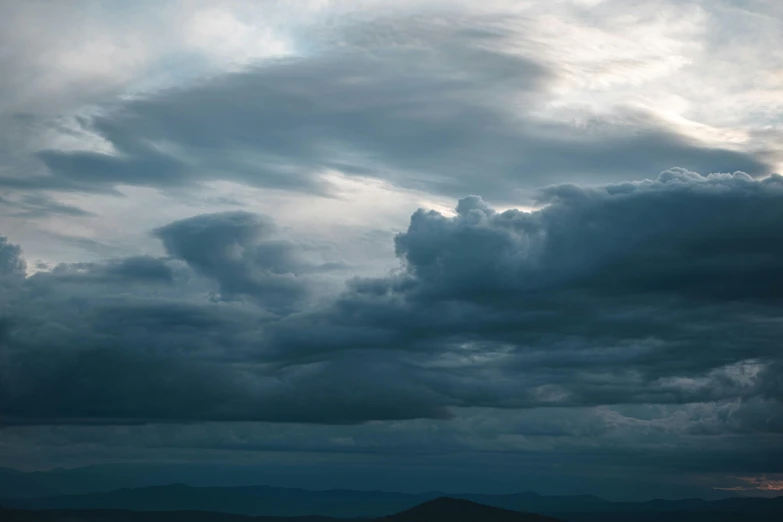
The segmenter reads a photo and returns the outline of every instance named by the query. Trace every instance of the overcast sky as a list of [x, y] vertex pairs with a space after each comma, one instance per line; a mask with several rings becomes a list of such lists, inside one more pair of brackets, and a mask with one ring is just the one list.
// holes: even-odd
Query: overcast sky
[[88, 1], [0, 0], [0, 465], [30, 471], [119, 462], [241, 464], [275, 472], [287, 486], [593, 493], [617, 499], [783, 491], [783, 176], [783, 3], [776, 0], [496, 0]]

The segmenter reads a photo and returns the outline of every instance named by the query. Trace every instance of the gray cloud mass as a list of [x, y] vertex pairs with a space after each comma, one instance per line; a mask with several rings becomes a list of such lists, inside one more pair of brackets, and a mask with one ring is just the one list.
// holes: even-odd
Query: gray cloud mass
[[419, 210], [395, 241], [401, 268], [387, 277], [354, 279], [329, 303], [308, 301], [307, 289], [321, 273], [298, 261], [295, 244], [269, 236], [276, 230], [270, 218], [243, 213], [201, 215], [156, 229], [170, 259], [130, 258], [99, 264], [60, 267], [18, 280], [23, 263], [19, 248], [4, 242], [4, 279], [15, 278], [14, 291], [4, 294], [0, 414], [5, 424], [182, 422], [198, 420], [251, 420], [338, 424], [390, 419], [449, 418], [456, 409], [477, 407], [511, 409], [657, 404], [740, 403], [727, 418], [707, 430], [780, 433], [780, 366], [781, 247], [774, 240], [783, 221], [783, 177], [755, 180], [743, 173], [703, 176], [677, 168], [651, 180], [586, 188], [575, 185], [556, 185], [540, 191], [541, 210], [496, 212], [478, 196], [461, 199], [455, 217]]
[[[114, 151], [43, 149], [36, 154], [49, 174], [2, 176], [0, 186], [15, 190], [111, 191], [120, 184], [169, 189], [222, 179], [263, 187], [325, 194], [330, 190], [318, 176], [333, 168], [347, 174], [386, 180], [398, 186], [456, 197], [477, 192], [497, 202], [518, 202], [539, 186], [562, 182], [603, 183], [646, 177], [676, 165], [700, 172], [740, 170], [755, 175], [769, 174], [772, 168], [763, 155], [707, 145], [680, 134], [652, 116], [622, 106], [614, 116], [591, 116], [585, 124], [542, 118], [535, 112], [553, 97], [551, 89], [558, 72], [528, 58], [497, 49], [512, 36], [497, 24], [487, 23], [487, 31], [467, 30], [456, 20], [454, 29], [421, 21], [404, 30], [392, 23], [341, 35], [341, 45], [316, 56], [282, 60], [187, 86], [115, 103], [89, 118], [80, 120], [85, 130], [104, 138]], [[513, 109], [497, 100], [514, 99]]]
[[769, 0], [487, 2], [428, 0], [392, 2], [341, 0], [292, 2], [184, 1], [0, 2], [0, 473], [108, 463], [97, 476], [174, 482], [193, 478], [174, 462], [200, 467], [206, 484], [224, 467], [228, 482], [245, 465], [249, 483], [331, 488], [569, 492], [633, 498], [765, 494], [783, 486], [783, 182], [782, 53], [783, 4]]

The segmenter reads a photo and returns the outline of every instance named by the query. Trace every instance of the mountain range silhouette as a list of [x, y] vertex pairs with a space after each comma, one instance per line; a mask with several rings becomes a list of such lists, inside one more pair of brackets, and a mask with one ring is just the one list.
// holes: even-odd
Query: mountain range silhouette
[[8, 522], [321, 522], [355, 520], [383, 522], [552, 522], [559, 520], [573, 522], [687, 522], [767, 522], [783, 520], [783, 498], [732, 498], [715, 501], [696, 499], [676, 500], [654, 500], [646, 502], [612, 502], [592, 496], [544, 496], [529, 492], [507, 495], [466, 495], [452, 496], [344, 490], [312, 491], [264, 486], [230, 487], [197, 487], [176, 484], [87, 494], [0, 500], [0, 520]]

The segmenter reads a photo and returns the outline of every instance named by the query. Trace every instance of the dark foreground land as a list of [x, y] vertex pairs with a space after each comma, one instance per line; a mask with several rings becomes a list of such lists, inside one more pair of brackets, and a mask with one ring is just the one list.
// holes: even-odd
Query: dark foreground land
[[[603, 522], [776, 522], [783, 520], [783, 512], [780, 508], [778, 499], [740, 499], [717, 506], [699, 501], [679, 501], [680, 510], [667, 510], [661, 508], [672, 507], [667, 502], [639, 503], [646, 504], [647, 512], [635, 504], [614, 506], [615, 511], [606, 510], [600, 511], [540, 514], [510, 510], [460, 499], [441, 497], [421, 504], [395, 514], [372, 518], [337, 518], [321, 516], [280, 517], [274, 516], [253, 516], [218, 512], [183, 510], [179, 511], [147, 511], [96, 509], [33, 510], [0, 508], [0, 521], [5, 522], [350, 522], [361, 520], [367, 522]], [[630, 510], [635, 505], [636, 510]]]
[[47, 510], [43, 511], [0, 509], [0, 519], [4, 522], [341, 522], [361, 520], [377, 522], [558, 522], [556, 518], [530, 513], [522, 513], [463, 500], [450, 498], [438, 498], [399, 513], [373, 519], [343, 519], [315, 516], [293, 517], [256, 517], [212, 512], [186, 511], [153, 512], [118, 510]]
[[337, 519], [373, 519], [402, 512], [440, 498], [450, 497], [516, 512], [538, 513], [573, 522], [654, 520], [681, 521], [764, 520], [765, 514], [776, 514], [775, 520], [783, 520], [783, 498], [731, 498], [713, 501], [697, 499], [673, 500], [655, 500], [644, 502], [612, 502], [590, 495], [568, 496], [545, 496], [530, 492], [501, 495], [425, 493], [413, 494], [376, 491], [332, 490], [319, 491], [263, 486], [219, 487], [196, 487], [179, 484], [123, 489], [85, 494], [46, 496], [31, 498], [12, 498], [0, 496], [0, 506], [10, 509], [33, 510], [90, 510], [158, 512], [188, 511], [209, 512], [257, 517], [296, 517], [317, 515]]

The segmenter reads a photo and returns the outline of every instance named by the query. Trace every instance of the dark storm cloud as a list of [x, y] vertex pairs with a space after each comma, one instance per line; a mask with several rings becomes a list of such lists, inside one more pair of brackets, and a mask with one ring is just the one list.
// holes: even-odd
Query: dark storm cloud
[[475, 196], [459, 201], [456, 219], [444, 218], [439, 213], [419, 211], [413, 216], [408, 231], [397, 237], [396, 246], [422, 298], [449, 297], [475, 301], [492, 294], [534, 295], [544, 289], [549, 293], [560, 289], [630, 297], [643, 294], [679, 296], [715, 302], [737, 300], [755, 302], [779, 298], [783, 282], [779, 271], [783, 248], [774, 240], [783, 213], [779, 207], [783, 178], [776, 175], [756, 183], [746, 174], [700, 176], [680, 168], [662, 173], [657, 180], [587, 188], [571, 185], [552, 186], [541, 191], [538, 200], [547, 207], [533, 214], [513, 210], [498, 214]]
[[50, 331], [39, 331], [37, 335], [47, 338], [46, 344], [22, 331], [29, 323], [13, 324], [4, 355], [5, 364], [0, 407], [4, 424], [128, 424], [158, 422], [231, 421], [305, 422], [333, 424], [355, 423], [374, 418], [388, 419], [447, 416], [445, 409], [421, 398], [433, 393], [410, 384], [394, 384], [395, 377], [406, 372], [396, 364], [364, 365], [364, 375], [354, 376], [352, 362], [338, 360], [290, 369], [269, 368], [252, 360], [253, 332], [259, 317], [242, 317], [240, 313], [174, 303], [113, 304], [110, 300], [99, 309], [84, 310], [70, 317], [83, 323], [49, 325]]
[[[188, 363], [184, 357], [133, 354], [128, 350], [100, 348], [82, 350], [56, 361], [56, 367], [36, 376], [39, 382], [34, 386], [5, 389], [0, 407], [3, 413], [0, 422], [18, 424], [130, 424], [155, 422], [234, 421], [300, 422], [332, 424], [351, 424], [375, 418], [394, 419], [446, 417], [444, 409], [419, 401], [426, 390], [411, 393], [400, 387], [382, 389], [370, 379], [375, 376], [387, 381], [390, 376], [369, 374], [344, 385], [351, 371], [350, 367], [314, 369], [311, 383], [308, 375], [266, 376], [263, 368], [233, 371], [228, 367]], [[143, 324], [149, 329], [182, 328], [182, 317], [173, 317], [170, 310], [163, 310], [169, 316], [163, 321], [158, 315], [146, 314], [152, 320]], [[215, 326], [213, 319], [199, 326], [187, 324], [193, 335]], [[355, 386], [361, 386], [362, 396], [355, 396]]]
[[[51, 274], [58, 283], [71, 282], [76, 284], [83, 283], [96, 282], [113, 283], [123, 285], [146, 283], [173, 283], [173, 269], [166, 265], [166, 260], [147, 256], [136, 256], [132, 257], [110, 260], [102, 263], [65, 263], [54, 266], [51, 270]], [[41, 275], [37, 279], [44, 279], [43, 285], [49, 284], [51, 280], [45, 275]], [[45, 265], [38, 268], [46, 269]]]
[[[773, 239], [783, 234], [783, 177], [755, 180], [743, 173], [702, 176], [677, 168], [651, 180], [587, 188], [574, 185], [552, 186], [539, 193], [544, 207], [537, 212], [497, 211], [476, 195], [459, 201], [454, 218], [419, 209], [395, 242], [401, 268], [387, 277], [350, 280], [344, 292], [325, 305], [306, 300], [307, 291], [318, 279], [322, 265], [305, 260], [299, 247], [281, 237], [269, 218], [243, 213], [201, 215], [156, 229], [171, 259], [133, 258], [92, 265], [67, 265], [28, 278], [5, 300], [1, 415], [6, 423], [116, 423], [213, 420], [257, 420], [341, 424], [383, 419], [446, 418], [454, 411], [468, 407], [513, 409], [621, 405], [714, 403], [710, 414], [688, 419], [681, 433], [779, 433], [783, 425], [772, 413], [780, 406], [780, 355], [783, 248]], [[19, 250], [6, 242], [3, 253], [18, 273]], [[232, 299], [214, 299], [212, 284]]]
[[395, 244], [405, 270], [393, 278], [356, 280], [331, 309], [314, 314], [292, 317], [268, 328], [269, 344], [279, 357], [324, 357], [324, 353], [348, 349], [401, 352], [431, 369], [433, 386], [457, 404], [508, 407], [634, 403], [682, 403], [720, 400], [759, 393], [757, 380], [768, 381], [779, 354], [777, 349], [783, 252], [775, 240], [782, 218], [783, 183], [778, 176], [755, 182], [746, 174], [702, 176], [675, 169], [662, 174], [658, 180], [590, 188], [559, 186], [544, 190], [540, 198], [549, 205], [539, 212], [495, 212], [477, 196], [461, 200], [454, 218], [420, 210], [412, 218], [408, 231], [398, 236]]
[[21, 255], [21, 248], [17, 245], [12, 244], [8, 242], [7, 238], [0, 236], [0, 277], [20, 277], [24, 276], [26, 269], [26, 264]]
[[266, 307], [281, 310], [289, 309], [308, 294], [307, 282], [301, 275], [333, 268], [330, 264], [312, 264], [302, 257], [301, 246], [278, 236], [273, 222], [267, 218], [246, 212], [238, 211], [197, 216], [172, 223], [155, 231], [155, 235], [162, 240], [167, 252], [174, 257], [183, 260], [198, 273], [219, 282], [221, 297], [230, 298], [237, 295], [251, 296], [262, 301]]
[[[0, 380], [0, 418], [4, 424], [128, 424], [156, 422], [231, 421], [238, 420], [353, 424], [370, 419], [439, 418], [449, 416], [443, 405], [426, 398], [435, 394], [412, 379], [395, 383], [398, 375], [417, 373], [400, 362], [367, 357], [361, 376], [355, 376], [353, 359], [335, 357], [329, 361], [293, 367], [265, 364], [258, 338], [283, 303], [288, 307], [300, 302], [311, 279], [334, 268], [333, 264], [311, 262], [312, 247], [272, 236], [276, 228], [269, 219], [244, 213], [200, 215], [155, 230], [172, 258], [133, 257], [100, 263], [60, 264], [49, 272], [38, 273], [2, 295], [3, 329]], [[3, 241], [8, 274], [15, 275], [23, 268], [20, 248]], [[215, 299], [211, 291], [213, 281], [220, 285], [220, 296], [230, 293], [232, 300]], [[287, 286], [275, 283], [276, 276], [302, 278]]]
[[149, 280], [159, 280], [167, 282], [172, 281], [173, 277], [173, 271], [160, 260], [146, 256], [138, 256], [123, 259], [116, 263], [106, 266], [106, 275], [122, 278]]
[[497, 50], [508, 35], [498, 28], [488, 34], [419, 23], [406, 31], [394, 27], [388, 35], [377, 29], [349, 36], [342, 52], [274, 63], [191, 86], [117, 104], [84, 124], [111, 144], [117, 153], [42, 151], [37, 156], [49, 168], [50, 176], [0, 179], [0, 185], [44, 188], [105, 191], [122, 184], [169, 188], [221, 178], [259, 186], [323, 193], [328, 190], [317, 178], [325, 170], [335, 168], [352, 175], [379, 177], [398, 185], [454, 196], [477, 192], [497, 201], [518, 201], [523, 196], [514, 192], [565, 181], [600, 183], [647, 176], [676, 165], [704, 172], [741, 170], [756, 175], [771, 171], [764, 159], [750, 154], [702, 145], [671, 130], [651, 117], [628, 112], [608, 121], [593, 117], [591, 124], [581, 126], [541, 119], [531, 114], [547, 101], [555, 73], [530, 60]]

